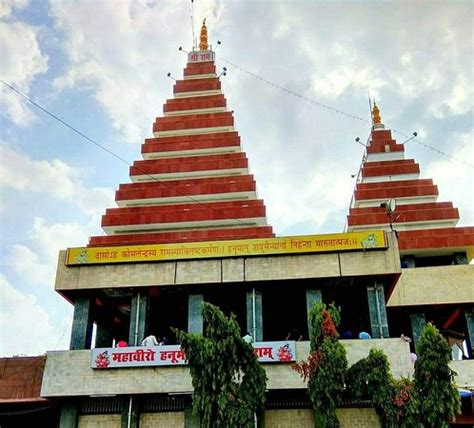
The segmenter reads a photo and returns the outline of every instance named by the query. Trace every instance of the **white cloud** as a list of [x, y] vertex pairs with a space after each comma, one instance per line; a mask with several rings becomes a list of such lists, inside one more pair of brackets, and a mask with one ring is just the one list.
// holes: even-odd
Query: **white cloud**
[[[63, 32], [64, 49], [70, 63], [65, 74], [55, 80], [55, 85], [58, 90], [65, 88], [80, 87], [91, 91], [112, 120], [113, 126], [123, 133], [127, 142], [138, 143], [150, 134], [150, 124], [161, 107], [165, 97], [171, 97], [170, 80], [166, 78], [166, 73], [174, 71], [171, 67], [176, 62], [169, 60], [173, 56], [184, 55], [176, 50], [181, 43], [186, 49], [190, 47], [190, 35], [189, 26], [183, 27], [175, 24], [179, 22], [189, 22], [188, 7], [176, 7], [174, 2], [127, 1], [117, 2], [96, 2], [93, 9], [86, 3], [76, 3], [52, 0], [51, 7], [59, 29]], [[196, 6], [195, 16], [196, 30], [205, 16], [211, 22], [215, 31], [224, 10], [223, 2], [218, 4], [204, 3]]]
[[12, 188], [16, 190], [37, 192], [50, 193], [62, 199], [71, 199], [75, 191], [75, 186], [74, 181], [79, 176], [78, 171], [58, 159], [37, 161], [32, 159], [26, 154], [16, 151], [10, 147], [4, 142], [0, 147], [0, 157], [2, 160], [3, 166], [0, 172], [0, 186]]
[[68, 223], [52, 222], [45, 218], [35, 217], [26, 236], [20, 234], [19, 240], [6, 249], [7, 255], [8, 267], [26, 283], [34, 286], [38, 285], [52, 289], [53, 287], [59, 250], [69, 247], [86, 245], [88, 241], [88, 236], [100, 233], [100, 217], [106, 208], [114, 205], [114, 192], [108, 188], [87, 188], [80, 179], [84, 171], [73, 167], [57, 159], [51, 160], [33, 160], [28, 155], [14, 150], [5, 143], [0, 148], [0, 156], [3, 166], [0, 172], [0, 188], [9, 188], [27, 194], [31, 192], [38, 195], [67, 202], [85, 215], [87, 220], [83, 223], [75, 222]]
[[0, 147], [0, 156], [3, 166], [0, 172], [0, 187], [11, 188], [21, 191], [48, 194], [53, 197], [69, 201], [74, 204], [85, 214], [96, 217], [102, 213], [106, 207], [114, 206], [114, 193], [112, 189], [106, 188], [86, 188], [79, 178], [84, 175], [83, 171], [72, 167], [59, 159], [47, 160], [34, 160], [25, 154], [15, 150], [3, 143]]
[[22, 278], [25, 283], [35, 286], [39, 285], [45, 287], [52, 289], [54, 284], [58, 255], [59, 251], [68, 247], [86, 245], [88, 236], [87, 231], [88, 228], [83, 225], [75, 224], [66, 224], [56, 223], [48, 225], [44, 219], [38, 217], [34, 219], [34, 223], [29, 237], [31, 242], [30, 246], [15, 244], [10, 248], [6, 257], [7, 264], [10, 269]]
[[[24, 93], [28, 94], [31, 83], [37, 75], [43, 73], [47, 70], [48, 58], [41, 53], [37, 40], [38, 30], [33, 27], [21, 22], [0, 22], [0, 56], [2, 59], [2, 65], [1, 69], [2, 77], [7, 83], [11, 84]], [[9, 89], [2, 85], [2, 94], [0, 104], [2, 111], [5, 111], [12, 122], [19, 126], [27, 126], [31, 121], [34, 116], [30, 109], [26, 107], [23, 100]], [[11, 4], [8, 1], [4, 6], [6, 11], [10, 13]]]
[[34, 295], [15, 289], [5, 276], [0, 273], [0, 292], [1, 296], [0, 303], [0, 355], [7, 356], [23, 354], [30, 355], [35, 355], [42, 354], [47, 350], [61, 348], [65, 349], [67, 342], [69, 325], [63, 324], [61, 328], [53, 324], [50, 315], [42, 306]]
[[88, 241], [88, 228], [83, 225], [77, 224], [56, 223], [48, 225], [45, 219], [37, 217], [34, 220], [31, 236], [37, 248], [41, 250], [41, 253], [45, 260], [54, 265], [57, 261], [57, 256], [59, 251], [68, 247], [83, 246]]
[[14, 244], [6, 258], [9, 267], [22, 278], [25, 283], [44, 286], [52, 289], [54, 282], [55, 268], [54, 264], [42, 262], [37, 254], [25, 245]]
[[[474, 222], [474, 196], [472, 184], [466, 193], [466, 187], [460, 185], [465, 178], [473, 175], [473, 168], [463, 163], [456, 162], [456, 167], [453, 167], [453, 162], [445, 157], [431, 162], [426, 169], [424, 176], [434, 178], [434, 183], [438, 185], [439, 195], [439, 201], [455, 201], [454, 206], [458, 208], [460, 213], [460, 220], [459, 225], [473, 226]], [[469, 133], [458, 134], [453, 135], [450, 141], [454, 152], [457, 158], [474, 166], [474, 147], [472, 141], [472, 135]]]
[[[349, 175], [341, 175], [335, 178], [330, 172], [338, 166], [332, 165], [313, 171], [306, 180], [307, 184], [294, 192], [294, 183], [290, 181], [273, 181], [269, 187], [264, 187], [262, 191], [270, 196], [265, 198], [267, 208], [267, 214], [272, 225], [277, 225], [281, 231], [289, 230], [294, 225], [300, 222], [304, 222], [306, 230], [300, 233], [320, 233], [323, 226], [336, 211], [339, 215], [335, 223], [343, 224], [344, 218], [344, 210], [348, 208], [351, 196], [352, 187], [354, 182]], [[343, 228], [334, 229], [330, 232], [341, 232]], [[279, 172], [285, 174], [284, 169], [279, 169]]]
[[28, 5], [29, 1], [27, 0], [1, 0], [0, 3], [0, 18], [4, 18], [9, 16], [11, 14], [13, 9], [21, 10], [23, 9]]

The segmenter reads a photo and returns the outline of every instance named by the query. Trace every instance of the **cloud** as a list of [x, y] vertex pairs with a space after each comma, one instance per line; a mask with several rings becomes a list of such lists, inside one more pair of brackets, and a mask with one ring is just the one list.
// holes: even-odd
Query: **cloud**
[[22, 278], [25, 283], [44, 286], [52, 289], [53, 287], [55, 275], [55, 268], [54, 264], [41, 262], [39, 256], [28, 247], [20, 244], [15, 244], [10, 250], [6, 258], [6, 261], [11, 269]]
[[[461, 219], [459, 225], [473, 226], [474, 222], [474, 195], [471, 187], [467, 193], [464, 187], [458, 184], [467, 177], [472, 176], [473, 172], [473, 168], [463, 163], [457, 163], [455, 169], [449, 158], [441, 158], [430, 163], [426, 169], [424, 176], [434, 178], [434, 182], [438, 185], [440, 197], [438, 201], [456, 201], [455, 205], [459, 210]], [[472, 135], [469, 133], [455, 133], [450, 141], [457, 158], [474, 165], [474, 148], [472, 142]]]
[[[31, 84], [36, 76], [47, 71], [48, 67], [48, 57], [41, 53], [37, 38], [38, 32], [36, 28], [20, 22], [2, 22], [0, 24], [0, 56], [2, 59], [2, 68], [1, 66], [2, 79], [11, 84], [24, 93], [28, 94]], [[16, 94], [2, 84], [2, 94], [0, 104], [0, 109], [5, 112], [8, 118], [17, 125], [23, 127], [28, 125], [35, 116], [30, 109], [26, 107], [22, 99]], [[11, 11], [11, 2], [5, 2], [3, 12], [7, 16]]]
[[0, 172], [0, 187], [9, 188], [24, 192], [31, 192], [51, 195], [51, 197], [69, 201], [76, 206], [84, 213], [96, 219], [103, 211], [105, 207], [110, 207], [114, 205], [114, 193], [112, 189], [92, 187], [87, 189], [79, 178], [84, 175], [84, 171], [73, 167], [58, 159], [48, 160], [34, 160], [26, 154], [16, 151], [6, 144], [0, 145], [0, 156], [3, 166]]
[[[111, 189], [95, 187], [87, 188], [81, 180], [86, 170], [74, 168], [59, 159], [47, 160], [34, 160], [26, 154], [14, 150], [7, 144], [2, 144], [0, 148], [0, 156], [3, 166], [0, 172], [0, 188], [10, 189], [27, 194], [32, 193], [40, 196], [44, 199], [66, 201], [74, 208], [85, 215], [85, 221], [63, 222], [56, 222], [37, 216], [24, 229], [26, 236], [20, 234], [17, 241], [10, 244], [6, 251], [7, 267], [29, 285], [46, 287], [52, 289], [54, 284], [58, 253], [62, 249], [74, 246], [84, 246], [88, 241], [88, 236], [100, 234], [100, 217], [106, 207], [114, 206], [114, 193]], [[8, 212], [11, 214], [21, 207], [14, 207]], [[62, 201], [62, 210], [66, 213], [66, 207]]]
[[[293, 190], [294, 183], [290, 181], [275, 181], [268, 186], [263, 187], [262, 191], [268, 195], [265, 199], [270, 224], [278, 225], [279, 232], [285, 234], [288, 229], [293, 233], [321, 233], [322, 227], [332, 220], [331, 230], [325, 230], [326, 233], [333, 232], [341, 232], [347, 209], [350, 201], [353, 182], [349, 175], [342, 175], [334, 177], [331, 173], [338, 165], [329, 165], [311, 173], [306, 180], [307, 184], [296, 192]], [[298, 222], [305, 230], [294, 229]], [[337, 212], [338, 214], [335, 221], [330, 218]]]
[[20, 10], [24, 9], [27, 6], [29, 2], [28, 0], [2, 0], [0, 3], [0, 18], [4, 18], [9, 16], [10, 15], [11, 15], [13, 9]]
[[28, 155], [14, 150], [5, 143], [0, 146], [0, 157], [4, 166], [0, 172], [0, 186], [13, 188], [14, 190], [50, 193], [61, 199], [70, 199], [74, 195], [75, 189], [74, 181], [79, 175], [78, 171], [61, 161], [56, 159], [50, 161], [44, 160], [39, 161], [31, 159]]
[[52, 289], [54, 284], [58, 255], [59, 251], [68, 247], [79, 246], [83, 246], [88, 240], [88, 228], [83, 225], [60, 223], [47, 224], [46, 220], [42, 218], [36, 217], [29, 235], [30, 246], [19, 244], [12, 245], [6, 257], [7, 265], [28, 284], [45, 286]]
[[22, 354], [31, 355], [37, 355], [42, 354], [47, 350], [62, 348], [66, 348], [68, 336], [68, 332], [70, 324], [62, 324], [63, 331], [58, 326], [54, 325], [49, 314], [38, 301], [36, 297], [32, 294], [22, 292], [14, 288], [5, 276], [0, 273], [0, 292], [1, 296], [0, 303], [0, 355], [5, 356], [9, 356]]
[[[92, 9], [87, 3], [76, 3], [60, 1], [51, 1], [52, 13], [56, 19], [57, 26], [63, 35], [63, 48], [69, 60], [69, 65], [66, 72], [55, 80], [56, 89], [80, 87], [90, 91], [109, 116], [114, 127], [121, 132], [128, 143], [138, 143], [150, 134], [150, 126], [165, 97], [171, 97], [170, 80], [166, 78], [167, 72], [174, 72], [170, 58], [183, 54], [178, 52], [177, 47], [181, 44], [188, 48], [190, 37], [189, 27], [178, 26], [176, 22], [189, 22], [188, 7], [175, 7], [174, 2], [127, 1], [117, 2], [97, 2]], [[215, 5], [204, 3], [196, 8], [195, 23], [201, 22], [204, 15], [217, 26], [224, 7], [220, 1]]]
[[37, 217], [35, 217], [31, 237], [34, 241], [37, 248], [41, 249], [43, 255], [46, 260], [53, 263], [57, 263], [57, 257], [59, 250], [69, 247], [84, 245], [87, 241], [88, 234], [87, 228], [79, 224], [55, 223], [48, 225], [45, 219]]

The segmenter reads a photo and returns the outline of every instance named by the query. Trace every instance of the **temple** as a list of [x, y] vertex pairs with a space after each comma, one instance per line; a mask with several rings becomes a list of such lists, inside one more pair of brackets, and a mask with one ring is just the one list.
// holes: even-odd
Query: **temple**
[[403, 273], [388, 302], [388, 310], [392, 333], [400, 334], [411, 330], [416, 343], [425, 321], [434, 322], [453, 343], [467, 339], [474, 344], [474, 322], [472, 305], [474, 297], [472, 266], [467, 265], [473, 256], [474, 240], [474, 227], [456, 227], [459, 219], [459, 213], [452, 203], [438, 201], [438, 189], [432, 179], [420, 178], [420, 166], [413, 159], [405, 159], [405, 145], [398, 143], [393, 139], [391, 130], [386, 128], [382, 121], [379, 107], [375, 103], [372, 112], [372, 128], [347, 219], [347, 230], [352, 232], [377, 228], [396, 232]]
[[102, 226], [106, 236], [91, 237], [89, 246], [128, 245], [261, 238], [273, 237], [272, 227], [267, 224], [263, 200], [257, 199], [255, 179], [248, 171], [248, 160], [240, 145], [240, 137], [234, 126], [233, 112], [228, 110], [214, 62], [214, 52], [208, 50], [206, 27], [203, 23], [201, 35], [200, 50], [189, 53], [183, 79], [177, 80], [173, 88], [174, 98], [167, 100], [163, 108], [163, 117], [158, 117], [153, 125], [153, 138], [146, 139], [141, 149], [143, 160], [135, 161], [129, 170], [132, 183], [121, 184], [116, 193], [117, 208], [108, 209], [102, 220]]
[[[268, 373], [266, 410], [258, 419], [259, 426], [272, 427], [292, 426], [309, 427], [315, 426], [306, 387], [289, 363], [307, 358], [309, 351], [308, 312], [315, 302], [336, 303], [343, 310], [340, 329], [350, 365], [368, 354], [372, 346], [385, 350], [396, 378], [413, 374], [412, 356], [424, 322], [433, 321], [453, 344], [460, 345], [465, 359], [452, 362], [458, 386], [474, 389], [473, 345], [474, 341], [474, 265], [469, 264], [474, 246], [474, 227], [455, 227], [460, 215], [450, 202], [437, 202], [438, 191], [432, 180], [419, 178], [420, 166], [412, 159], [404, 159], [405, 145], [397, 143], [382, 122], [379, 107], [373, 105], [373, 123], [350, 209], [346, 233], [278, 237], [267, 223], [264, 201], [257, 196], [256, 183], [250, 170], [215, 67], [215, 54], [208, 44], [208, 29], [203, 22], [199, 46], [189, 52], [182, 79], [175, 81], [172, 98], [165, 102], [162, 115], [153, 123], [153, 134], [141, 147], [141, 158], [130, 167], [130, 182], [121, 184], [116, 192], [117, 207], [109, 207], [101, 219], [105, 236], [93, 236], [83, 247], [64, 250], [59, 253], [55, 290], [75, 307], [69, 350], [48, 352], [44, 360], [34, 364], [44, 370], [40, 391], [27, 392], [18, 405], [39, 399], [50, 406], [47, 423], [56, 417], [60, 428], [111, 427], [199, 427], [199, 421], [191, 410], [192, 386], [186, 359], [177, 342], [172, 327], [198, 333], [204, 329], [200, 306], [204, 300], [218, 305], [226, 314], [235, 313], [243, 335], [250, 332], [256, 355]], [[354, 401], [347, 397], [337, 412], [341, 427], [376, 427], [381, 425], [370, 402]], [[0, 397], [0, 407], [11, 409], [16, 399], [7, 386], [5, 396]], [[142, 346], [143, 339], [151, 333], [161, 340], [159, 346]], [[20, 415], [8, 427], [32, 421]], [[456, 421], [473, 421], [470, 409]], [[401, 335], [413, 337], [413, 343], [401, 339]], [[358, 339], [362, 331], [372, 340]]]

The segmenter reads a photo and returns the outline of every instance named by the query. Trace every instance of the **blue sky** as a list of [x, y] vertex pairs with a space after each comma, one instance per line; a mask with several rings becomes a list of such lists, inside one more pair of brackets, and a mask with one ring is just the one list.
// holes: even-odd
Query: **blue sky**
[[[465, 162], [454, 161], [413, 141], [406, 144], [406, 156], [420, 162], [422, 178], [432, 178], [439, 187], [441, 201], [452, 201], [461, 211], [461, 225], [474, 225], [473, 191], [474, 171], [473, 139], [472, 2], [416, 2], [194, 1], [195, 29], [206, 16], [211, 44], [222, 41], [216, 52], [218, 68], [228, 67], [222, 85], [258, 186], [259, 195], [266, 201], [268, 220], [278, 235], [342, 232], [354, 185], [351, 174], [357, 173], [363, 150], [354, 140], [358, 136], [364, 142], [369, 132], [367, 85], [380, 106], [385, 125], [408, 135], [417, 130], [419, 141]], [[140, 158], [140, 144], [150, 136], [154, 117], [161, 115], [164, 102], [172, 96], [172, 81], [165, 75], [170, 72], [179, 79], [187, 57], [177, 47], [191, 48], [190, 1], [0, 1], [0, 77], [130, 163]], [[100, 217], [106, 207], [114, 206], [113, 193], [120, 183], [129, 182], [127, 166], [87, 142], [1, 85], [0, 114], [1, 264], [0, 355], [35, 354], [68, 347], [72, 307], [53, 290], [58, 249], [86, 245], [89, 235], [101, 234]], [[355, 120], [290, 95], [271, 86], [230, 65], [226, 60], [313, 100], [365, 119]], [[399, 142], [405, 138], [394, 133]]]

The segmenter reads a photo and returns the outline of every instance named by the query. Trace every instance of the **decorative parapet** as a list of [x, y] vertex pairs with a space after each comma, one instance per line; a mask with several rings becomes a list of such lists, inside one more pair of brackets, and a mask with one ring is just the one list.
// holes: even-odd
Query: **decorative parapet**
[[438, 266], [402, 269], [402, 274], [387, 304], [388, 307], [446, 304], [472, 303], [474, 300], [474, 265], [451, 265], [447, 266]]
[[[80, 350], [78, 351], [56, 351], [48, 352], [41, 393], [42, 397], [82, 396], [120, 394], [181, 393], [192, 391], [191, 378], [189, 374], [189, 370], [186, 366], [129, 368], [103, 370], [91, 369], [91, 350]], [[412, 369], [408, 343], [398, 339], [362, 340], [345, 340], [341, 342], [347, 350], [349, 365], [368, 355], [372, 347], [383, 349], [387, 355], [390, 362], [393, 374], [397, 377], [411, 375]], [[264, 364], [268, 378], [267, 389], [303, 389], [305, 386], [298, 374], [292, 370], [289, 364]], [[309, 342], [296, 342], [296, 359], [301, 360], [307, 358], [309, 351]]]

